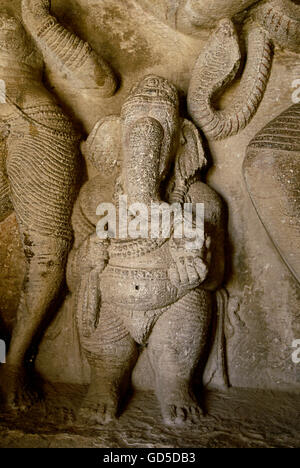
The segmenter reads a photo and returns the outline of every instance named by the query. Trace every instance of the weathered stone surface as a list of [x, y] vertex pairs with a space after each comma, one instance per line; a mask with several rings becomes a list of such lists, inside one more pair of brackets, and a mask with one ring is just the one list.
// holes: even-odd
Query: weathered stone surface
[[275, 246], [298, 282], [300, 282], [300, 258], [299, 254], [300, 248], [300, 190], [299, 139], [300, 135], [298, 127], [300, 105], [294, 105], [275, 119], [266, 127], [250, 142], [244, 164], [244, 171], [247, 187], [255, 207], [262, 222]]
[[[253, 120], [242, 133], [219, 142], [211, 142], [209, 146], [214, 163], [208, 174], [208, 182], [224, 199], [228, 207], [229, 218], [228, 259], [226, 286], [230, 294], [227, 333], [227, 348], [230, 383], [238, 386], [268, 388], [299, 388], [296, 375], [297, 366], [291, 361], [292, 343], [299, 334], [299, 287], [275, 250], [253, 208], [242, 178], [242, 165], [247, 146], [253, 137], [273, 118], [289, 107], [293, 90], [292, 83], [299, 77], [300, 67], [299, 55], [276, 49], [271, 76], [264, 98]], [[113, 7], [113, 2], [102, 2], [101, 8], [94, 5], [87, 6], [86, 15], [95, 17], [108, 36], [104, 53], [110, 52], [109, 61], [122, 76], [122, 87], [107, 108], [99, 99], [88, 115], [84, 111], [86, 104], [73, 102], [77, 114], [90, 131], [98, 117], [118, 112], [133, 82], [151, 70], [165, 77], [186, 92], [194, 63], [199, 52], [206, 42], [204, 37], [198, 38], [179, 35], [153, 17], [147, 17], [147, 25], [143, 20], [143, 13], [130, 3]], [[82, 35], [86, 34], [91, 42], [96, 43], [94, 30], [88, 32], [84, 25], [76, 23], [76, 8], [70, 18]], [[63, 97], [68, 101], [66, 85], [50, 74], [52, 80], [57, 82], [55, 90], [60, 93], [64, 87]], [[221, 100], [225, 104], [230, 102], [235, 92], [235, 88], [227, 91]], [[131, 31], [129, 44], [120, 32]], [[143, 51], [133, 45], [135, 40], [137, 44], [144, 40]], [[112, 28], [108, 30], [108, 19], [112, 17]], [[162, 37], [159, 46], [156, 39], [158, 35]], [[116, 17], [118, 12], [118, 27], [115, 27]], [[61, 4], [57, 11], [64, 12]], [[102, 32], [96, 39], [101, 42]], [[49, 349], [50, 345], [48, 341], [45, 346]], [[92, 168], [89, 173], [96, 174]], [[66, 368], [65, 373], [71, 378]], [[125, 51], [122, 56], [120, 49]]]
[[[57, 67], [42, 50], [47, 69], [42, 84], [58, 99], [70, 121], [78, 124], [79, 132], [85, 140], [101, 119], [113, 115], [119, 116], [132, 86], [150, 74], [163, 77], [178, 90], [180, 99], [180, 115], [194, 120], [204, 134], [206, 154], [210, 162], [206, 182], [226, 203], [228, 214], [227, 259], [224, 285], [229, 293], [225, 322], [227, 369], [232, 387], [296, 392], [300, 390], [299, 365], [292, 361], [293, 341], [300, 338], [299, 253], [298, 204], [291, 204], [291, 198], [299, 193], [299, 164], [297, 151], [289, 152], [273, 147], [271, 157], [274, 163], [270, 166], [266, 151], [258, 148], [250, 165], [250, 154], [245, 162], [248, 190], [243, 178], [243, 162], [250, 142], [277, 117], [291, 107], [295, 80], [300, 80], [299, 35], [299, 7], [292, 0], [274, 0], [259, 2], [253, 7], [251, 1], [245, 2], [247, 9], [243, 11], [239, 0], [224, 3], [220, 0], [211, 0], [210, 9], [203, 14], [204, 1], [141, 0], [103, 0], [96, 2], [85, 0], [52, 0], [52, 12], [61, 23], [91, 45], [96, 54], [108, 63], [118, 80], [117, 94], [107, 98], [72, 77], [72, 71]], [[53, 308], [54, 320], [45, 333], [39, 349], [36, 365], [44, 378], [54, 382], [89, 384], [91, 371], [79, 345], [72, 302], [70, 295], [60, 309]], [[17, 232], [17, 224], [13, 215], [0, 223], [0, 311], [6, 334], [13, 326], [25, 270], [24, 258]], [[112, 127], [116, 136], [104, 139], [105, 146], [99, 166], [95, 167], [95, 158], [91, 151], [86, 159], [88, 176], [94, 192], [85, 195], [85, 207], [88, 203], [93, 216], [97, 205], [93, 194], [100, 185], [109, 199], [122, 159], [118, 121], [114, 120]], [[229, 437], [228, 446], [240, 446], [242, 438], [245, 444], [294, 445], [293, 427], [287, 430], [290, 436], [261, 439], [262, 432], [272, 427], [271, 421], [258, 434], [232, 439], [225, 428], [216, 445]], [[142, 354], [134, 373], [134, 385], [140, 388], [149, 388], [153, 379], [146, 350]], [[271, 212], [273, 197], [279, 197], [284, 219], [295, 219], [292, 236], [280, 228], [281, 218], [276, 217], [276, 210]], [[220, 342], [213, 351], [205, 382], [217, 387], [221, 381], [216, 365]], [[76, 436], [59, 441], [55, 435], [52, 443], [83, 445], [89, 442]], [[2, 1], [12, 11], [21, 14], [20, 1]], [[106, 169], [107, 154], [117, 152], [116, 164]], [[195, 437], [206, 445], [213, 444], [212, 439], [201, 439], [200, 432]], [[129, 440], [143, 439], [144, 428]], [[85, 178], [85, 163], [79, 159], [81, 175]], [[113, 434], [107, 431], [107, 437], [116, 437], [116, 444], [121, 443], [116, 434], [121, 426]], [[17, 443], [12, 434], [7, 434], [7, 444]], [[175, 447], [179, 439], [163, 439]], [[83, 155], [88, 155], [88, 141], [82, 148]], [[226, 20], [219, 24], [224, 7], [226, 11]], [[221, 47], [228, 34], [230, 47]], [[114, 89], [115, 83], [109, 79], [108, 88]], [[109, 127], [109, 118], [103, 128], [104, 134]], [[253, 427], [259, 427], [261, 412]], [[255, 407], [256, 403], [251, 396], [249, 406]], [[206, 112], [218, 126], [211, 125]], [[104, 165], [105, 177], [98, 170]], [[292, 169], [292, 188], [288, 181]], [[256, 211], [249, 196], [249, 191], [255, 203]], [[247, 17], [252, 21], [243, 26]], [[281, 187], [278, 191], [274, 176]], [[249, 61], [244, 62], [247, 51]], [[222, 415], [218, 422], [222, 427]]]
[[274, 394], [269, 392], [244, 390], [232, 390], [228, 393], [208, 393], [205, 397], [205, 404], [208, 414], [200, 420], [199, 425], [176, 430], [167, 427], [163, 424], [156, 398], [150, 393], [138, 393], [134, 396], [119, 420], [109, 426], [92, 426], [80, 425], [74, 421], [74, 416], [84, 394], [84, 390], [62, 387], [53, 386], [47, 390], [49, 412], [42, 411], [37, 408], [32, 409], [25, 421], [2, 416], [0, 420], [0, 448], [125, 448], [259, 448], [299, 448], [299, 422], [295, 409], [299, 404], [299, 396], [282, 393]]
[[27, 407], [28, 401], [23, 382], [23, 375], [26, 358], [44, 321], [48, 319], [49, 308], [55, 306], [64, 278], [66, 260], [72, 240], [71, 216], [78, 189], [79, 175], [79, 138], [73, 123], [42, 83], [42, 57], [52, 65], [57, 72], [61, 70], [84, 88], [92, 88], [107, 97], [114, 93], [116, 84], [113, 74], [108, 66], [92, 49], [89, 45], [67, 30], [50, 13], [50, 1], [23, 0], [22, 5], [22, 16], [30, 35], [25, 30], [20, 20], [7, 11], [0, 11], [0, 60], [3, 100], [0, 111], [1, 125], [1, 157], [0, 216], [2, 221], [15, 211], [21, 241], [26, 260], [25, 279], [22, 289], [5, 365], [0, 368], [0, 388], [9, 407]]

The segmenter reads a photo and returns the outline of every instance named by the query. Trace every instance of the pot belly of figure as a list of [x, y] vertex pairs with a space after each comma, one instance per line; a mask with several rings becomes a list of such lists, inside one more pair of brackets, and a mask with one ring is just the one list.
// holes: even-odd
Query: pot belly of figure
[[[162, 239], [157, 241], [151, 240], [145, 240], [135, 241], [136, 256], [113, 256], [100, 276], [101, 302], [100, 320], [104, 308], [113, 307], [116, 314], [137, 344], [146, 345], [152, 329], [158, 319], [176, 303], [186, 296], [199, 286], [201, 281], [195, 282], [181, 282], [173, 284], [170, 272], [174, 262], [170, 252], [170, 243], [173, 239]], [[117, 243], [118, 255], [120, 251], [127, 252], [132, 249], [132, 241]]]
[[100, 280], [102, 301], [114, 304], [119, 307], [129, 307], [133, 310], [141, 310], [145, 311], [152, 309], [164, 307], [173, 303], [180, 298], [177, 288], [173, 286], [168, 278], [168, 274], [167, 270], [159, 269], [151, 270], [108, 266], [103, 273]]
[[[155, 251], [134, 258], [112, 259], [101, 275], [100, 281], [102, 309], [107, 304], [114, 305], [116, 312], [135, 341], [140, 344], [146, 343], [152, 328], [156, 321], [167, 308], [188, 292], [188, 287], [183, 291], [173, 285], [170, 280], [168, 274], [168, 270], [171, 264], [171, 260], [167, 241], [159, 248]], [[123, 243], [123, 248], [127, 246]]]
[[129, 252], [132, 248], [132, 241], [126, 241], [119, 244], [117, 254], [110, 257], [109, 263], [101, 275], [100, 285], [102, 301], [112, 303], [118, 306], [126, 305], [135, 310], [146, 310], [164, 307], [172, 304], [181, 298], [194, 288], [200, 284], [192, 283], [180, 283], [176, 285], [171, 281], [169, 271], [174, 262], [170, 252], [170, 243], [171, 239], [162, 239], [160, 240], [145, 240], [135, 241], [136, 254], [132, 255], [121, 255], [125, 252]]

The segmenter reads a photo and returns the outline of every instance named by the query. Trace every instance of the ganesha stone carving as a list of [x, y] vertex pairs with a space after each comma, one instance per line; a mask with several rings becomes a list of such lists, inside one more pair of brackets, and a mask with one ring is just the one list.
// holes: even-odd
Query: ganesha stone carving
[[[214, 191], [201, 181], [206, 161], [199, 133], [194, 125], [180, 117], [177, 89], [165, 79], [152, 75], [146, 77], [133, 88], [122, 108], [120, 117], [109, 117], [99, 122], [84, 145], [84, 152], [97, 169], [107, 171], [117, 162], [121, 168], [115, 187], [100, 186], [98, 176], [86, 183], [82, 189], [73, 211], [73, 226], [75, 233], [75, 243], [68, 260], [67, 279], [72, 298], [81, 344], [91, 369], [91, 383], [78, 416], [90, 423], [107, 423], [117, 416], [124, 395], [127, 391], [132, 371], [137, 361], [140, 349], [146, 347], [155, 373], [155, 389], [166, 424], [180, 424], [198, 420], [201, 410], [193, 391], [193, 375], [199, 362], [205, 358], [212, 315], [212, 294], [223, 282], [224, 264], [224, 215], [222, 202]], [[118, 233], [101, 240], [96, 233], [98, 203], [113, 203], [118, 206], [120, 195], [128, 198], [128, 204], [138, 203], [148, 207], [157, 202], [169, 205], [175, 202], [181, 205], [189, 201], [194, 211], [197, 204], [203, 203], [205, 207], [204, 236], [194, 249], [186, 249], [185, 238], [175, 238], [173, 229], [168, 237], [161, 235], [156, 238], [133, 238]]]
[[[58, 294], [65, 275], [65, 264], [72, 241], [71, 215], [78, 187], [79, 136], [72, 123], [42, 83], [43, 58], [18, 20], [6, 13], [0, 12], [0, 77], [5, 84], [4, 103], [0, 105], [0, 222], [15, 211], [26, 260], [26, 271], [25, 280], [5, 366], [0, 368], [0, 384], [7, 408], [14, 410], [28, 408], [34, 396], [26, 390], [25, 377], [26, 364], [32, 357], [31, 348], [48, 310]], [[49, 1], [27, 1], [23, 2], [25, 22], [35, 34], [44, 55], [50, 55], [57, 64], [64, 66], [84, 81], [92, 82], [109, 94], [114, 90], [114, 79], [108, 67], [101, 59], [97, 62], [89, 46], [67, 31], [48, 15]], [[87, 72], [76, 65], [79, 58], [88, 68]]]
[[77, 87], [86, 88], [90, 90], [96, 90], [99, 96], [108, 97], [112, 96], [116, 89], [116, 79], [110, 67], [100, 56], [96, 54], [88, 43], [82, 40], [72, 32], [63, 27], [55, 17], [50, 13], [51, 0], [22, 0], [22, 15], [25, 26], [35, 41], [45, 60], [48, 64], [63, 72], [72, 82], [76, 82]]

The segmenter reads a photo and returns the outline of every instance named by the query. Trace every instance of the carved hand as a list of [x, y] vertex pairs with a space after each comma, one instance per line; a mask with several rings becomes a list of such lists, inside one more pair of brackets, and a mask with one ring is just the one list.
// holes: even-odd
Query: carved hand
[[195, 288], [201, 284], [206, 279], [208, 272], [208, 268], [202, 258], [198, 257], [188, 256], [180, 257], [169, 269], [168, 275], [170, 280], [174, 286], [178, 288], [183, 286], [187, 286], [191, 288]]
[[202, 248], [193, 250], [187, 248], [187, 239], [172, 239], [170, 246], [170, 251], [174, 262], [169, 269], [169, 278], [173, 285], [177, 287], [187, 286], [193, 288], [198, 286], [205, 281], [208, 274], [208, 261], [210, 256], [209, 253], [210, 238], [207, 238], [205, 242], [202, 244]]

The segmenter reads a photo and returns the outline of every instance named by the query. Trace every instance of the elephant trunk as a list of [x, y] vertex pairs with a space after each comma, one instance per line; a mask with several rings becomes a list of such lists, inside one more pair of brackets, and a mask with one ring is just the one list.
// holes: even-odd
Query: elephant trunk
[[295, 52], [299, 52], [300, 42], [300, 5], [296, 5], [292, 0], [271, 0], [263, 3], [253, 10], [253, 18], [267, 31], [274, 42], [283, 47]]
[[220, 96], [220, 92], [234, 80], [240, 67], [241, 57], [238, 39], [233, 23], [229, 20], [222, 20], [219, 27], [206, 48], [199, 56], [194, 69], [188, 93], [188, 109], [194, 121], [203, 131], [208, 138], [219, 140], [234, 135], [247, 126], [255, 114], [263, 98], [270, 74], [273, 56], [272, 43], [267, 33], [261, 27], [251, 24], [247, 32], [247, 62], [237, 94], [230, 109], [218, 110], [213, 106], [213, 100]]
[[149, 117], [143, 117], [136, 121], [128, 130], [125, 135], [124, 153], [125, 159], [126, 183], [126, 191], [130, 203], [136, 203], [136, 202], [148, 204], [159, 199], [159, 189], [160, 179], [159, 170], [161, 153], [164, 137], [164, 131], [162, 126], [156, 119]]
[[37, 44], [46, 62], [57, 70], [62, 71], [71, 79], [84, 89], [93, 90], [97, 90], [97, 93], [103, 97], [110, 97], [115, 93], [117, 85], [116, 79], [113, 72], [110, 67], [102, 57], [96, 54], [89, 44], [65, 28], [55, 17], [50, 14], [40, 16], [33, 14], [31, 10], [26, 7], [26, 3], [22, 3], [23, 20], [28, 31]]

